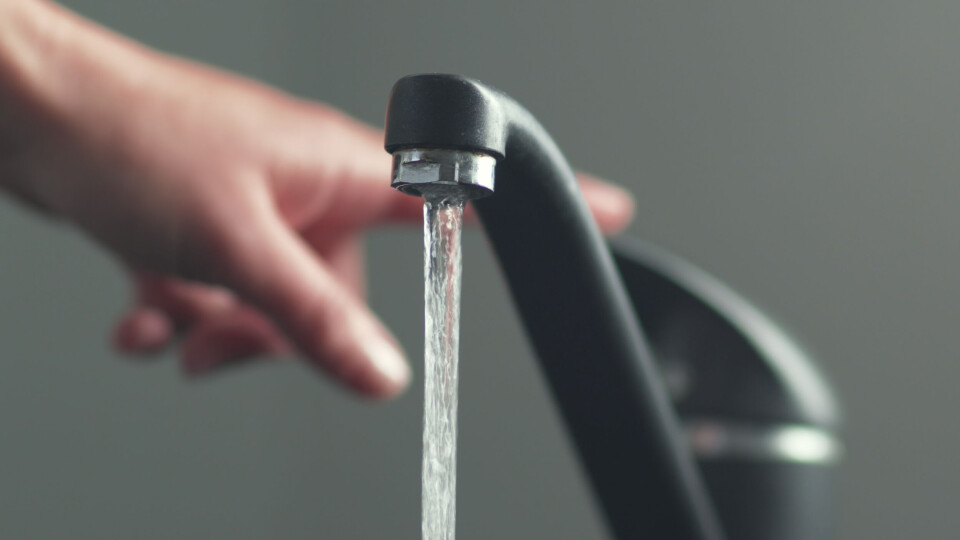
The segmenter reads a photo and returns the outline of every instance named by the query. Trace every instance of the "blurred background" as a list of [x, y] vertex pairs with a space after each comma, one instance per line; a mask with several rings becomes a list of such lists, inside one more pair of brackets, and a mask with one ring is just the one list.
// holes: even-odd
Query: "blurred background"
[[[330, 103], [371, 124], [381, 125], [387, 94], [396, 78], [414, 72], [455, 72], [477, 77], [510, 93], [539, 117], [577, 167], [617, 181], [637, 195], [638, 215], [627, 234], [653, 241], [701, 265], [780, 319], [814, 351], [845, 404], [847, 455], [841, 478], [838, 538], [955, 538], [960, 527], [955, 494], [960, 482], [960, 432], [955, 425], [960, 371], [960, 45], [960, 2], [689, 2], [308, 2], [289, 0], [72, 0], [65, 3], [81, 13], [152, 46], [256, 77], [296, 94]], [[422, 319], [421, 240], [416, 229], [375, 230], [369, 237], [370, 300], [412, 356], [417, 379], [408, 394], [385, 406], [359, 402], [297, 363], [259, 364], [194, 382], [181, 377], [170, 352], [157, 362], [130, 363], [110, 352], [106, 336], [129, 297], [124, 275], [112, 259], [76, 233], [2, 200], [0, 212], [0, 538], [183, 538], [419, 538]], [[458, 532], [462, 538], [603, 538], [603, 525], [575, 461], [482, 233], [470, 230], [465, 237]]]

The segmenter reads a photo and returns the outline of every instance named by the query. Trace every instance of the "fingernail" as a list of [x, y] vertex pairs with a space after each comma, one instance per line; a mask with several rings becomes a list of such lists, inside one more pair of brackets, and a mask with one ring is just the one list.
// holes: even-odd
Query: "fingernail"
[[141, 347], [153, 347], [162, 342], [167, 340], [171, 331], [169, 320], [162, 314], [155, 312], [146, 312], [139, 321], [138, 328], [134, 340]]
[[364, 341], [364, 351], [375, 369], [385, 378], [392, 383], [401, 388], [407, 385], [410, 379], [410, 369], [403, 355], [396, 346], [385, 339], [378, 337], [370, 337]]
[[597, 202], [603, 205], [605, 210], [611, 214], [622, 215], [632, 213], [634, 206], [634, 199], [632, 194], [627, 190], [619, 186], [604, 182], [596, 184]]
[[169, 320], [162, 313], [152, 310], [143, 310], [133, 316], [124, 323], [118, 333], [116, 341], [119, 348], [123, 351], [129, 353], [143, 352], [159, 348], [169, 340], [172, 331]]

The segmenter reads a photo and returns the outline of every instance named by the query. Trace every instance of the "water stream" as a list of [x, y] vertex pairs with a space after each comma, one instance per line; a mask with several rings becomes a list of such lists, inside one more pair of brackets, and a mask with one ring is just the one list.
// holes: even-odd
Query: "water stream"
[[463, 202], [438, 195], [425, 198], [424, 213], [425, 283], [425, 377], [422, 486], [422, 540], [451, 540], [455, 539], [457, 406], [458, 402], [458, 353], [461, 279], [461, 234]]

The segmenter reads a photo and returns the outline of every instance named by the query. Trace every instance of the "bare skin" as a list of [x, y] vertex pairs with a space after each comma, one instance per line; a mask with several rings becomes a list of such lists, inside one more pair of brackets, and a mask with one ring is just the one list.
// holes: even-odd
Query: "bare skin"
[[[421, 220], [421, 201], [387, 189], [390, 164], [381, 131], [356, 121], [327, 106], [298, 99], [265, 85], [145, 48], [43, 0], [0, 0], [0, 188], [48, 214], [81, 228], [130, 269], [135, 290], [134, 301], [118, 323], [113, 339], [118, 349], [129, 354], [150, 354], [180, 339], [181, 365], [187, 373], [201, 373], [251, 357], [296, 351], [309, 362], [366, 397], [391, 397], [404, 388], [411, 374], [397, 342], [365, 304], [361, 236], [369, 227]], [[597, 180], [581, 177], [582, 190], [599, 224], [606, 233], [623, 229], [632, 217], [634, 203], [625, 191]]]

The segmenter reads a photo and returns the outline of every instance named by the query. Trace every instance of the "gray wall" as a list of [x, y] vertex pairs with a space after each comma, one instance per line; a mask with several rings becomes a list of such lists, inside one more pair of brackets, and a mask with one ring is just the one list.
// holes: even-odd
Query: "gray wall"
[[[960, 525], [954, 494], [960, 483], [956, 382], [960, 376], [960, 59], [960, 4], [954, 1], [738, 3], [636, 2], [616, 6], [575, 2], [389, 3], [240, 0], [73, 0], [71, 7], [151, 45], [258, 77], [297, 94], [327, 101], [370, 123], [380, 123], [387, 91], [395, 79], [410, 72], [449, 71], [477, 76], [511, 93], [542, 119], [577, 166], [621, 182], [637, 194], [639, 214], [629, 233], [656, 241], [702, 265], [780, 317], [816, 351], [847, 405], [849, 454], [842, 478], [840, 538], [955, 538]], [[78, 235], [2, 201], [0, 223], [0, 538], [416, 538], [419, 533], [420, 389], [384, 407], [360, 403], [297, 364], [254, 366], [200, 382], [181, 379], [170, 357], [140, 366], [122, 361], [107, 349], [106, 331], [128, 297], [118, 266]], [[472, 231], [466, 237], [463, 322], [459, 532], [461, 538], [598, 538], [603, 530], [481, 235]], [[369, 243], [372, 302], [414, 357], [421, 349], [420, 243], [416, 229], [372, 232]]]

